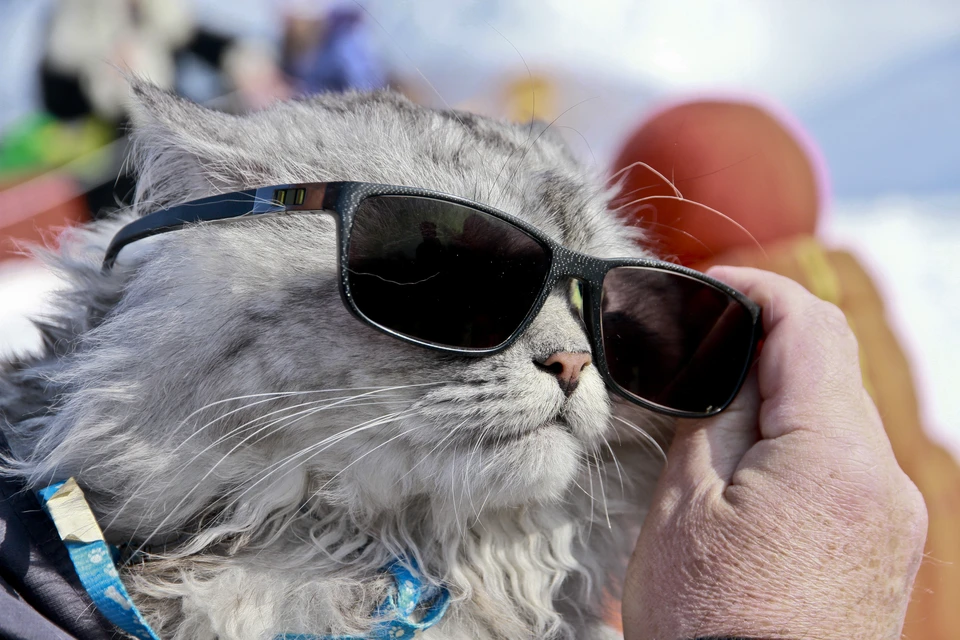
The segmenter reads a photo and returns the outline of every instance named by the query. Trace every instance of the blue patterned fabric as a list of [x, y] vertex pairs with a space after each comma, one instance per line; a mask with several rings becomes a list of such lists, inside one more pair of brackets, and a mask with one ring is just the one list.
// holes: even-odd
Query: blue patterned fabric
[[433, 585], [425, 585], [416, 562], [411, 559], [406, 561], [396, 560], [383, 570], [393, 577], [395, 585], [391, 593], [375, 612], [374, 616], [378, 619], [369, 635], [364, 637], [303, 634], [284, 634], [277, 636], [274, 640], [386, 640], [409, 639], [419, 637], [421, 632], [437, 624], [442, 618], [448, 608], [450, 595], [446, 588]]
[[[160, 640], [134, 604], [119, 577], [116, 565], [117, 556], [116, 549], [108, 545], [80, 489], [72, 478], [41, 489], [38, 493], [41, 505], [54, 522], [82, 584], [98, 610], [112, 623], [128, 634], [143, 640]], [[276, 636], [274, 640], [393, 640], [414, 638], [441, 620], [448, 607], [450, 595], [446, 588], [424, 583], [418, 565], [412, 559], [394, 561], [383, 570], [394, 579], [394, 586], [387, 598], [374, 612], [375, 624], [369, 636], [361, 637], [287, 633]]]
[[[87, 506], [87, 514], [74, 514], [84, 519], [89, 518], [88, 527], [89, 537], [95, 537], [100, 539], [88, 541], [67, 539], [63, 540], [81, 582], [97, 608], [108, 620], [127, 633], [143, 640], [159, 640], [133, 603], [119, 577], [112, 551], [105, 541], [92, 513]], [[38, 493], [42, 505], [47, 512], [51, 513], [48, 503], [67, 482], [61, 482], [42, 489]], [[64, 537], [56, 518], [53, 520]]]

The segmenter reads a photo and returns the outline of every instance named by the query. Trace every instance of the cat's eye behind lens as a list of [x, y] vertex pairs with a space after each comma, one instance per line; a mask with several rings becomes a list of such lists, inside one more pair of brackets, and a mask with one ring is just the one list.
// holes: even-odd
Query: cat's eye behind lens
[[583, 282], [579, 279], [571, 279], [570, 284], [570, 303], [582, 320], [584, 317], [584, 309]]
[[739, 389], [753, 352], [755, 322], [751, 311], [741, 302], [726, 292], [703, 281], [671, 271], [645, 267], [616, 267], [607, 272], [603, 282], [601, 309], [602, 344], [609, 374], [615, 384], [631, 395], [671, 410], [704, 414], [714, 413], [728, 404]]
[[469, 207], [437, 199], [411, 196], [375, 196], [364, 199], [356, 211], [349, 240], [347, 275], [349, 290], [358, 311], [371, 321], [392, 332], [430, 344], [469, 349], [489, 349], [503, 344], [518, 330], [536, 302], [550, 269], [550, 249], [521, 229], [501, 219]]

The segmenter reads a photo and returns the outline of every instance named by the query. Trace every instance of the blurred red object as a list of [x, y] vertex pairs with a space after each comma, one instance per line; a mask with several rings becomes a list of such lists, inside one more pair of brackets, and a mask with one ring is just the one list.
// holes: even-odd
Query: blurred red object
[[[824, 173], [818, 153], [789, 118], [754, 104], [734, 101], [706, 100], [675, 105], [661, 110], [648, 119], [631, 135], [614, 164], [615, 177], [623, 183], [619, 205], [648, 229], [657, 251], [684, 264], [694, 264], [736, 247], [762, 245], [799, 234], [813, 234], [826, 189]], [[649, 194], [664, 195], [663, 186], [656, 186], [658, 179], [667, 181], [682, 193], [684, 202], [670, 197], [640, 200]], [[644, 163], [655, 171], [651, 172], [638, 163]]]
[[34, 178], [14, 185], [0, 185], [0, 260], [22, 256], [24, 245], [33, 244], [42, 244], [54, 237], [65, 227], [85, 221], [89, 218], [86, 201], [71, 178], [63, 175], [50, 175]]

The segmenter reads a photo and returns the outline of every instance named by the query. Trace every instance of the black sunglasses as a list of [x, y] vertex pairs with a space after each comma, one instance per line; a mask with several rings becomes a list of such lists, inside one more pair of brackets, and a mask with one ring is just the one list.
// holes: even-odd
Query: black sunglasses
[[361, 321], [406, 342], [454, 354], [483, 357], [506, 349], [527, 329], [556, 285], [565, 280], [572, 282], [571, 297], [581, 315], [592, 345], [594, 362], [610, 388], [639, 405], [673, 416], [706, 417], [726, 409], [742, 386], [761, 335], [759, 306], [731, 287], [688, 268], [657, 260], [596, 258], [564, 248], [524, 221], [485, 205], [438, 192], [414, 188], [354, 182], [335, 182], [270, 186], [203, 198], [149, 214], [121, 228], [109, 245], [102, 267], [110, 271], [124, 245], [194, 223], [248, 218], [255, 215], [334, 213], [338, 223], [340, 291], [347, 308]]

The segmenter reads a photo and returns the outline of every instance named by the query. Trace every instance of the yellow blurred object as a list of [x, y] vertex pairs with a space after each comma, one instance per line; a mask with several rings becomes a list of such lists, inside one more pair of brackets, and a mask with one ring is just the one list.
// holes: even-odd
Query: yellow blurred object
[[520, 78], [508, 83], [505, 88], [506, 113], [508, 118], [516, 122], [529, 122], [534, 119], [548, 122], [556, 117], [556, 90], [553, 84], [548, 78], [534, 74]]

